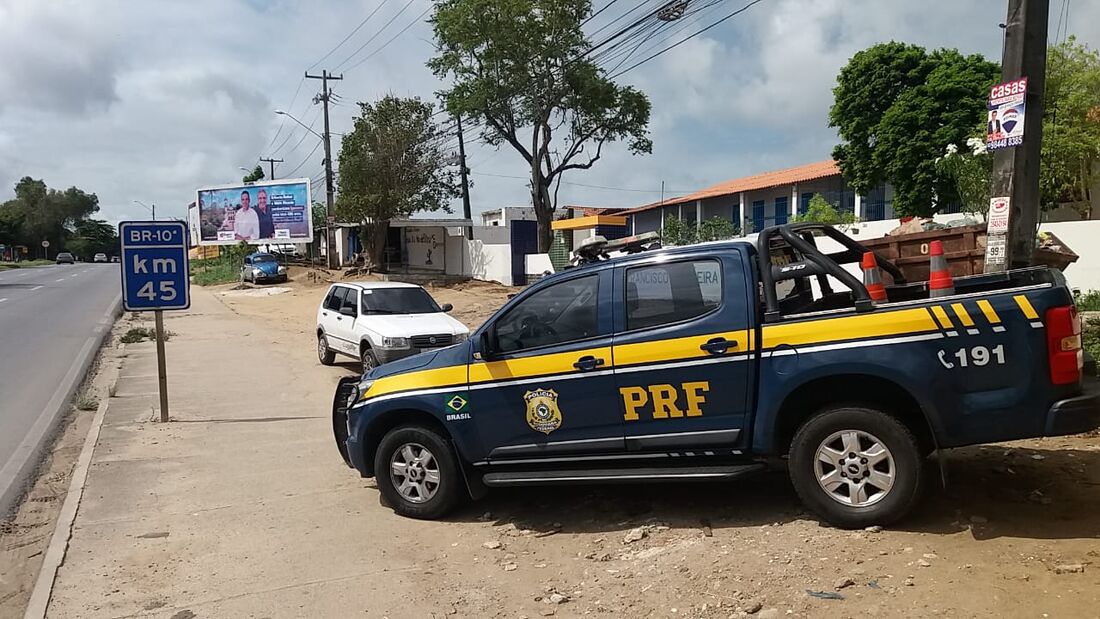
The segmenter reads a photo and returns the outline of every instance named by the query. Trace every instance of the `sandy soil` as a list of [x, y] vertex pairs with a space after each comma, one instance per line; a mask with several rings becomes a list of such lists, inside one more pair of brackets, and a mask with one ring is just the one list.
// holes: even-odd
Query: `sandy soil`
[[[450, 578], [439, 581], [433, 595], [452, 600], [450, 614], [465, 616], [495, 608], [496, 616], [523, 616], [534, 605], [540, 615], [576, 616], [601, 612], [634, 617], [915, 616], [1096, 617], [1100, 606], [1100, 437], [1095, 434], [962, 449], [946, 454], [943, 469], [947, 484], [933, 483], [926, 501], [909, 520], [888, 530], [840, 531], [820, 524], [800, 506], [784, 474], [774, 473], [734, 484], [656, 485], [597, 488], [552, 488], [498, 491], [454, 517], [457, 522], [483, 523], [483, 545], [456, 544], [438, 528], [432, 536], [410, 520], [408, 529], [418, 531], [415, 543], [465, 555], [470, 567], [460, 580], [470, 583], [509, 571], [525, 576], [523, 586], [474, 592]], [[312, 346], [312, 328], [324, 285], [298, 275], [288, 293], [264, 298], [223, 296], [224, 302], [240, 314], [266, 317], [296, 345]], [[518, 289], [477, 282], [431, 290], [438, 302], [455, 304], [455, 315], [474, 328]]]

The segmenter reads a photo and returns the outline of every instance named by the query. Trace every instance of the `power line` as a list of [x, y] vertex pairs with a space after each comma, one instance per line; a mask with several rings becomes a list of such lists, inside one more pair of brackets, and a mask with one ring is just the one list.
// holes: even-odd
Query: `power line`
[[298, 165], [286, 175], [288, 178], [293, 177], [296, 172], [304, 166], [314, 154], [320, 146], [321, 146], [322, 142], [318, 142], [314, 147]]
[[[561, 184], [613, 191], [619, 191], [641, 193], [660, 194], [663, 190], [657, 189], [653, 190], [630, 188], [614, 187], [572, 182], [562, 180]], [[523, 180], [531, 180], [527, 177], [523, 176], [508, 175], [471, 171], [473, 175]], [[666, 188], [663, 192], [673, 194], [683, 194], [692, 193], [692, 191], [685, 191], [669, 189]]]
[[[297, 124], [293, 127], [281, 144], [271, 153], [273, 156], [278, 154], [299, 128]], [[293, 153], [304, 140], [306, 135], [309, 135], [309, 131], [305, 131], [303, 136], [289, 152]], [[317, 113], [308, 126], [311, 130], [320, 117], [320, 110], [318, 107]]]
[[[291, 103], [287, 106], [287, 110], [290, 111], [296, 101], [301, 88], [305, 81], [305, 77], [302, 77], [292, 97]], [[278, 138], [286, 122], [286, 118], [283, 117], [278, 129], [271, 141], [264, 150], [268, 150], [271, 146]]]
[[742, 13], [763, 0], [752, 0], [751, 2], [702, 29], [659, 51], [632, 65], [626, 69], [616, 72], [608, 78], [613, 79], [626, 73], [634, 69], [694, 38], [725, 22]]
[[390, 44], [417, 23], [432, 9], [431, 5], [411, 22], [376, 50], [372, 52], [351, 66], [346, 68], [344, 72], [349, 72], [356, 68], [385, 49]]
[[581, 26], [583, 26], [600, 15], [601, 14], [617, 2], [619, 0], [610, 0], [606, 5], [597, 11], [581, 22]]
[[408, 9], [415, 0], [409, 0], [395, 15], [362, 45], [335, 67], [334, 70], [338, 70], [350, 61], [355, 56], [372, 42], [402, 14]]
[[372, 11], [342, 40], [326, 54], [306, 70], [308, 72], [326, 60], [355, 34], [385, 5], [386, 0], [382, 0], [376, 8]]

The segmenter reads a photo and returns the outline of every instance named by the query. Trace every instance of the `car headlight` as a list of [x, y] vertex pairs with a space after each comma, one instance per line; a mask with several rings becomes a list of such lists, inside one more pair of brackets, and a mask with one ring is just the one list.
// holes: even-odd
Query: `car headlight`
[[454, 343], [461, 343], [466, 341], [469, 337], [469, 333], [462, 333], [454, 335], [453, 340]]
[[282, 274], [286, 273], [286, 268], [282, 266], [279, 266], [277, 270], [278, 274]]
[[263, 275], [263, 271], [260, 269], [253, 269], [253, 274], [262, 276]]
[[409, 339], [406, 337], [382, 337], [382, 347], [392, 349], [400, 349], [409, 347]]

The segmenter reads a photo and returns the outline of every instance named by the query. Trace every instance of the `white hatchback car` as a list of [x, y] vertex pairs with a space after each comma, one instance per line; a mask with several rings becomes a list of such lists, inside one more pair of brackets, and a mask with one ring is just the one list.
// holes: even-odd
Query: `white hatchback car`
[[445, 313], [453, 309], [450, 304], [439, 306], [426, 290], [418, 285], [398, 282], [360, 282], [332, 284], [318, 310], [316, 334], [319, 361], [330, 366], [339, 353], [362, 361], [364, 373], [378, 365], [418, 353], [462, 342], [468, 338], [469, 328]]

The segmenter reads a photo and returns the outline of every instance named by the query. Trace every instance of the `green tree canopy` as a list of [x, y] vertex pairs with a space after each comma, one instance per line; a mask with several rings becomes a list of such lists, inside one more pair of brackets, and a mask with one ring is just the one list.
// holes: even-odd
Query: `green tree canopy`
[[440, 93], [449, 112], [483, 122], [483, 138], [491, 145], [509, 144], [529, 165], [532, 202], [538, 221], [539, 252], [547, 252], [553, 239], [550, 224], [556, 207], [555, 184], [564, 172], [591, 168], [600, 158], [605, 143], [625, 140], [633, 154], [650, 153], [652, 146], [646, 130], [651, 112], [648, 97], [633, 88], [617, 86], [586, 54], [591, 47], [581, 27], [591, 12], [591, 0], [439, 0], [432, 18], [439, 53], [427, 64], [437, 76], [453, 79], [453, 87]]
[[101, 220], [85, 219], [76, 223], [65, 248], [83, 258], [90, 259], [97, 253], [103, 253], [116, 256], [119, 252], [119, 240], [115, 226]]
[[819, 193], [815, 193], [811, 198], [808, 203], [806, 212], [792, 217], [792, 223], [817, 223], [833, 225], [849, 225], [856, 222], [854, 212], [839, 209], [836, 205], [831, 203]]
[[1044, 207], [1049, 208], [1068, 202], [1084, 213], [1090, 208], [1090, 189], [1100, 178], [1100, 53], [1079, 42], [1072, 36], [1065, 41], [1048, 49], [1040, 181], [1041, 197]]
[[48, 188], [44, 181], [25, 177], [15, 184], [15, 198], [0, 205], [0, 233], [6, 236], [6, 242], [37, 248], [42, 240], [50, 240], [52, 253], [61, 250], [78, 223], [99, 211], [98, 199], [95, 194], [89, 194], [75, 187], [61, 191]]
[[365, 242], [374, 265], [380, 264], [389, 221], [423, 211], [450, 211], [448, 201], [458, 195], [454, 171], [449, 168], [448, 156], [441, 148], [441, 131], [433, 121], [433, 106], [416, 98], [403, 98], [389, 95], [375, 103], [359, 103], [361, 114], [354, 121], [353, 129], [343, 139], [339, 156], [340, 195], [336, 204], [336, 216], [343, 221], [362, 223]]
[[253, 170], [242, 178], [242, 182], [249, 183], [264, 179], [265, 175], [262, 166], [257, 164]]
[[894, 186], [894, 209], [898, 214], [928, 216], [955, 199], [955, 184], [936, 169], [936, 159], [943, 154], [948, 144], [962, 144], [984, 118], [989, 87], [999, 78], [999, 67], [978, 54], [966, 56], [953, 49], [936, 50], [930, 53], [918, 46], [892, 42], [876, 45], [855, 54], [839, 74], [834, 92], [835, 100], [830, 112], [830, 126], [836, 127], [842, 141], [832, 152], [847, 182], [863, 194], [885, 181]]

